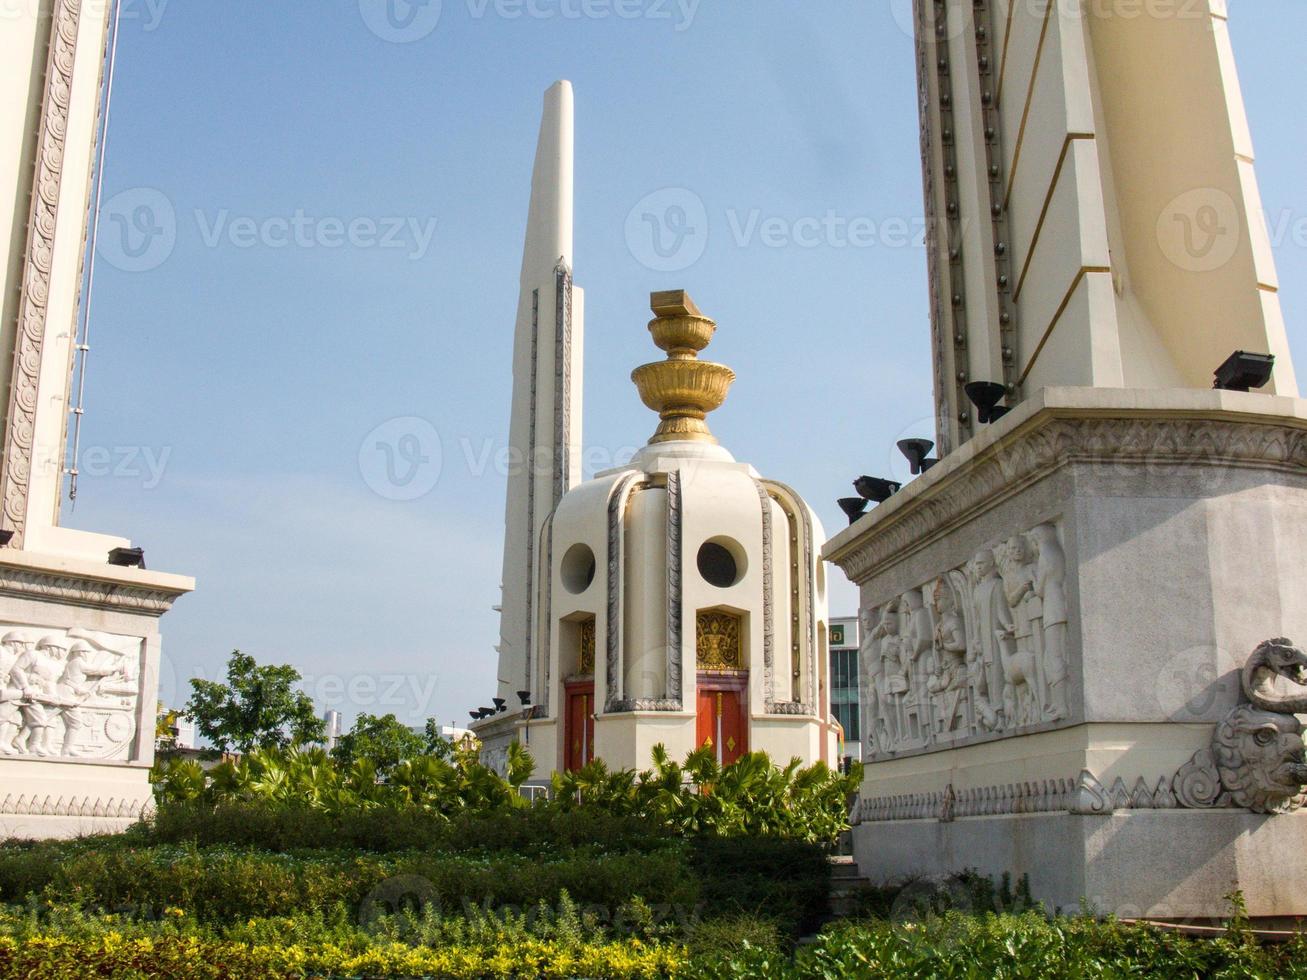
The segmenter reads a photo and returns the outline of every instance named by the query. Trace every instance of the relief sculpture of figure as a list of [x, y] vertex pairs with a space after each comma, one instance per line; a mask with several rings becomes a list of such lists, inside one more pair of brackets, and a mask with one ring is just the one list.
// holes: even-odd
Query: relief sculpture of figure
[[934, 666], [929, 661], [933, 645], [933, 624], [921, 589], [911, 589], [901, 597], [901, 648], [909, 690], [904, 700], [905, 704], [906, 733], [916, 741], [927, 741], [931, 733], [930, 702], [928, 683]]
[[861, 635], [859, 650], [859, 663], [861, 678], [860, 700], [864, 708], [864, 731], [869, 755], [882, 751], [880, 735], [880, 690], [883, 683], [883, 671], [877, 648], [879, 642], [874, 638], [875, 626], [875, 613], [871, 608], [863, 608], [859, 616]]
[[22, 726], [22, 716], [19, 705], [22, 694], [19, 678], [14, 669], [17, 664], [31, 649], [33, 645], [29, 637], [24, 632], [8, 632], [0, 642], [0, 755], [12, 755], [18, 752], [16, 741]]
[[956, 730], [965, 721], [962, 710], [964, 694], [967, 688], [967, 640], [965, 624], [958, 610], [958, 603], [948, 579], [942, 576], [931, 587], [932, 605], [935, 612], [935, 626], [933, 640], [935, 652], [935, 672], [929, 682], [928, 689], [933, 699], [936, 735], [942, 735]]
[[23, 720], [23, 728], [19, 738], [20, 747], [28, 754], [47, 757], [58, 754], [54, 744], [53, 730], [60, 720], [63, 706], [58, 685], [64, 673], [69, 642], [63, 635], [50, 635], [41, 639], [34, 649], [15, 665], [15, 670], [20, 671], [23, 688], [19, 705]]
[[873, 635], [878, 645], [877, 649], [883, 683], [880, 684], [880, 714], [886, 733], [884, 747], [887, 752], [897, 746], [901, 733], [898, 723], [898, 701], [907, 689], [907, 680], [903, 674], [899, 654], [897, 622], [898, 616], [898, 602], [894, 599], [883, 608], [880, 621]]
[[1061, 720], [1069, 716], [1067, 687], [1068, 681], [1068, 606], [1065, 589], [1066, 561], [1055, 526], [1044, 523], [1028, 533], [1028, 538], [1036, 554], [1035, 591], [1042, 603], [1043, 647], [1043, 673], [1046, 689], [1044, 711], [1049, 720]]
[[1004, 651], [999, 639], [1011, 634], [1013, 626], [1011, 613], [1007, 606], [992, 549], [986, 548], [979, 552], [972, 561], [972, 577], [974, 584], [975, 633], [979, 648], [980, 668], [983, 672], [988, 704], [980, 710], [985, 726], [992, 729], [1004, 729], [1012, 726], [1012, 714], [1004, 709], [1011, 699], [1006, 690], [1007, 684], [1003, 660]]
[[999, 645], [1005, 680], [1005, 714], [1011, 728], [1037, 723], [1041, 717], [1038, 661], [1034, 651], [1028, 616], [1023, 616], [1027, 601], [1034, 588], [1034, 575], [1025, 562], [1026, 550], [1024, 539], [1014, 538], [995, 548], [995, 553], [1003, 586], [1003, 597], [1010, 619], [1000, 630]]

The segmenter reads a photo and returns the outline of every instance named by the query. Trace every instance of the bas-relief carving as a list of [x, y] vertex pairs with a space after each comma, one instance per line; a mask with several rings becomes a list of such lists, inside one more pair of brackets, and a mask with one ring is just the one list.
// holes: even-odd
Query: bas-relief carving
[[[1131, 787], [1120, 776], [1108, 787], [1086, 769], [1074, 780], [1058, 779], [954, 791], [951, 783], [944, 791], [862, 799], [857, 812], [863, 822], [922, 819], [949, 821], [961, 817], [1050, 812], [1105, 816], [1123, 810], [1236, 808], [1271, 814], [1297, 811], [1307, 800], [1307, 748], [1298, 714], [1307, 713], [1307, 654], [1282, 637], [1258, 645], [1241, 672], [1241, 686], [1247, 702], [1236, 706], [1214, 730], [1210, 747], [1199, 750], [1173, 777], [1161, 777], [1154, 786], [1140, 776]], [[1281, 693], [1285, 681], [1302, 689], [1290, 694]]]
[[990, 733], [1012, 733], [1068, 718], [1066, 562], [1055, 525], [1044, 524], [979, 551], [965, 566], [950, 571], [875, 608], [863, 610], [861, 651], [868, 758], [903, 751], [949, 746]]
[[[1296, 715], [1307, 712], [1307, 655], [1286, 638], [1278, 638], [1259, 644], [1241, 671], [1241, 687], [1247, 702], [1236, 706], [1215, 728], [1210, 747], [1198, 752], [1176, 775], [1176, 794], [1187, 807], [1239, 806], [1261, 813], [1281, 813], [1299, 810], [1307, 799], [1307, 765], [1302, 726]], [[1276, 690], [1281, 680], [1301, 689], [1288, 696]]]
[[136, 716], [140, 693], [141, 640], [78, 629], [63, 631], [0, 623], [0, 756], [102, 760], [127, 759], [136, 730]]

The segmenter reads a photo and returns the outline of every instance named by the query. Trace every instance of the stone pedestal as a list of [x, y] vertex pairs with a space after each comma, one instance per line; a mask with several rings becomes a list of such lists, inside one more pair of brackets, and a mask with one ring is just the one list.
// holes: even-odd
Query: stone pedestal
[[153, 762], [160, 655], [159, 618], [179, 596], [194, 589], [194, 581], [186, 577], [24, 552], [0, 552], [0, 839], [60, 837], [123, 830], [150, 808], [152, 799], [148, 775]]
[[1028, 876], [1036, 898], [1067, 908], [1088, 897], [1099, 909], [1127, 914], [1181, 917], [1220, 916], [1229, 910], [1223, 896], [1239, 887], [1255, 916], [1307, 915], [1307, 862], [1298, 813], [1253, 813], [1257, 809], [1297, 810], [1302, 729], [1293, 715], [1237, 706], [1248, 698], [1244, 664], [1268, 637], [1307, 637], [1303, 560], [1307, 543], [1307, 403], [1295, 399], [1217, 391], [1050, 388], [1038, 393], [829, 543], [825, 552], [861, 589], [865, 782], [854, 834], [860, 868], [875, 880], [966, 869]]

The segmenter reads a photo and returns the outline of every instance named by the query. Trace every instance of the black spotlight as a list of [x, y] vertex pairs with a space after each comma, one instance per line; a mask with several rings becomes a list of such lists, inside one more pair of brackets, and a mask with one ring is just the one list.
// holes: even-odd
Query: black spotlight
[[523, 707], [527, 707], [531, 705], [532, 698], [529, 690], [516, 691], [517, 695]]
[[1275, 361], [1274, 355], [1236, 351], [1215, 371], [1214, 389], [1246, 392], [1264, 387], [1270, 380]]
[[938, 459], [928, 458], [930, 452], [934, 447], [933, 441], [927, 439], [917, 438], [901, 440], [896, 445], [908, 461], [910, 465], [910, 472], [914, 475], [924, 473], [937, 463]]
[[16, 533], [12, 530], [0, 530], [0, 547], [8, 546]]
[[847, 498], [840, 498], [837, 502], [839, 506], [848, 518], [851, 526], [854, 523], [866, 512], [869, 501], [862, 497], [851, 497]]
[[483, 706], [479, 708], [482, 718], [488, 717], [493, 715], [496, 713], [494, 708]]
[[506, 710], [506, 699], [496, 697], [492, 699], [496, 713]]
[[997, 405], [1007, 394], [1006, 387], [998, 382], [977, 382], [966, 383], [964, 391], [976, 407], [978, 420], [982, 424], [989, 424], [998, 420], [1008, 413], [1010, 408]]
[[142, 548], [114, 548], [109, 552], [108, 561], [110, 565], [122, 567], [137, 567], [144, 570], [146, 568], [144, 552]]
[[862, 498], [878, 504], [883, 502], [902, 488], [902, 484], [894, 481], [863, 475], [853, 482], [854, 488]]
[[479, 720], [481, 717], [480, 711], [476, 710], [469, 711], [469, 715], [472, 720]]

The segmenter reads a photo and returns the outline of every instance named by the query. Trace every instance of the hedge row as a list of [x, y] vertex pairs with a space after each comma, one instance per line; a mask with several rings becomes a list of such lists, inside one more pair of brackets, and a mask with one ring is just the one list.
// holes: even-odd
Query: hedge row
[[751, 949], [693, 959], [683, 973], [698, 980], [732, 980], [762, 976], [774, 980], [847, 977], [915, 978], [920, 977], [1019, 980], [1053, 978], [1227, 978], [1307, 978], [1307, 943], [1303, 939], [1277, 946], [1262, 946], [1236, 928], [1219, 940], [1195, 940], [1157, 929], [1086, 918], [1047, 918], [1037, 913], [980, 916], [953, 913], [919, 922], [852, 921], [828, 928], [814, 943], [800, 946], [792, 958], [773, 950]]
[[573, 977], [652, 978], [677, 975], [684, 963], [685, 953], [678, 947], [646, 944], [635, 940], [571, 947], [531, 940], [500, 948], [416, 948], [391, 942], [357, 954], [328, 946], [254, 946], [209, 942], [194, 937], [157, 939], [110, 936], [81, 940], [45, 935], [22, 943], [0, 938], [0, 978], [18, 980], [39, 977], [49, 980], [81, 980], [87, 976], [116, 977], [168, 976], [213, 980], [288, 980], [306, 977], [433, 977], [466, 978], [496, 977], [567, 978]]
[[451, 817], [419, 809], [327, 811], [302, 807], [186, 803], [163, 806], [150, 823], [133, 828], [127, 836], [139, 847], [159, 843], [229, 844], [279, 852], [331, 848], [384, 853], [419, 849], [458, 853], [510, 851], [515, 853], [548, 854], [590, 845], [609, 850], [645, 852], [666, 847], [668, 836], [662, 828], [636, 816], [618, 816], [583, 808], [570, 812], [541, 808], [462, 813]]
[[33, 894], [50, 903], [68, 903], [87, 908], [155, 915], [173, 906], [206, 921], [221, 922], [281, 914], [323, 912], [339, 904], [361, 911], [366, 902], [427, 904], [455, 912], [469, 905], [533, 906], [542, 901], [553, 904], [564, 890], [581, 903], [614, 909], [637, 895], [646, 901], [693, 909], [700, 902], [700, 882], [687, 872], [685, 854], [674, 848], [651, 854], [582, 854], [548, 860], [506, 855], [484, 858], [420, 852], [383, 855], [318, 852], [308, 855], [285, 855], [223, 847], [199, 849], [163, 846], [140, 850], [83, 851], [52, 860], [50, 850], [0, 850], [0, 901], [19, 904]]
[[0, 903], [39, 902], [149, 917], [175, 907], [203, 922], [222, 923], [274, 915], [324, 913], [342, 905], [356, 918], [374, 909], [430, 906], [459, 914], [471, 906], [531, 908], [542, 902], [555, 906], [564, 892], [578, 903], [610, 916], [638, 897], [664, 920], [684, 923], [748, 913], [774, 921], [791, 938], [811, 929], [826, 911], [830, 869], [822, 848], [798, 842], [741, 838], [687, 842], [663, 839], [654, 851], [606, 851], [594, 845], [534, 856], [500, 852], [482, 854], [406, 851], [381, 854], [330, 849], [284, 853], [225, 846], [161, 845], [129, 848], [113, 838], [0, 847]]

